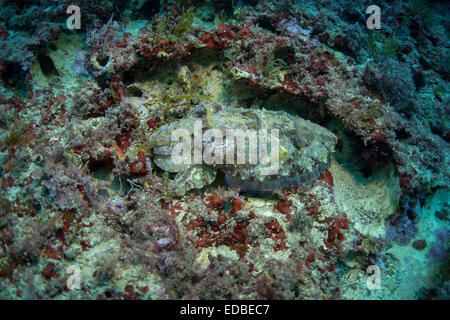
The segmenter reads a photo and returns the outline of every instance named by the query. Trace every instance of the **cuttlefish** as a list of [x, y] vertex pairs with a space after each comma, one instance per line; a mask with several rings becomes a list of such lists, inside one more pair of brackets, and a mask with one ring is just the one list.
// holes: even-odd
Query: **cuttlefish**
[[150, 144], [154, 163], [163, 170], [176, 174], [170, 184], [175, 194], [180, 196], [192, 189], [199, 189], [214, 182], [218, 170], [224, 171], [226, 185], [245, 191], [272, 191], [295, 187], [318, 178], [328, 166], [338, 138], [331, 132], [322, 126], [280, 111], [271, 111], [263, 109], [226, 108], [215, 105], [199, 108], [205, 112], [194, 112], [188, 117], [163, 125], [151, 135]]

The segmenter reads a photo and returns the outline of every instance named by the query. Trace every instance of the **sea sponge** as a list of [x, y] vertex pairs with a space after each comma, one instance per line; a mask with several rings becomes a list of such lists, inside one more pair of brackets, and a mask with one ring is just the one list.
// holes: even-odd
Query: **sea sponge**
[[449, 249], [447, 242], [448, 243], [450, 236], [450, 229], [446, 227], [443, 227], [443, 228], [435, 230], [434, 234], [436, 241], [429, 251], [429, 256], [432, 261], [439, 262], [444, 261], [448, 259]]
[[412, 220], [411, 221], [405, 213], [401, 215], [397, 215], [388, 220], [386, 224], [386, 235], [388, 239], [395, 243], [399, 245], [403, 245], [404, 246], [409, 244], [411, 240], [415, 237], [418, 231], [417, 227]]

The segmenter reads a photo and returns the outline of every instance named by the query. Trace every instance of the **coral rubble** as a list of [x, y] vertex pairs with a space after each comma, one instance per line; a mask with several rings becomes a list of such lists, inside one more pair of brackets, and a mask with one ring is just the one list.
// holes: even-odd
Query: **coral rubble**
[[[220, 1], [204, 0], [118, 1], [78, 1], [82, 18], [81, 29], [71, 31], [66, 24], [69, 1], [0, 1], [0, 110], [0, 299], [448, 299], [449, 171], [449, 86], [448, 3], [439, 1], [381, 1], [382, 29], [368, 30], [366, 8], [357, 0], [321, 1]], [[176, 143], [171, 136], [183, 128], [200, 150], [191, 149], [183, 155], [192, 160], [198, 150], [203, 157], [202, 162], [174, 163], [173, 153]], [[368, 266], [381, 270], [381, 289], [367, 289]], [[236, 155], [242, 162], [220, 162], [238, 143], [244, 150]], [[247, 133], [247, 139], [230, 141], [226, 132], [234, 129]], [[72, 288], [69, 284], [74, 269], [79, 270], [80, 288]], [[275, 171], [264, 175], [265, 165], [277, 163]], [[251, 140], [252, 131], [260, 138]]]

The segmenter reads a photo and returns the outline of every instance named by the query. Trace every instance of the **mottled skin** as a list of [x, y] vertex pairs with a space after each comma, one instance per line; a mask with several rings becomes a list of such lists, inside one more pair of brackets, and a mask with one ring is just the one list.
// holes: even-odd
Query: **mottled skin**
[[[226, 181], [229, 186], [251, 191], [273, 191], [296, 186], [316, 178], [328, 167], [330, 154], [334, 151], [337, 140], [336, 136], [325, 128], [306, 120], [292, 116], [286, 113], [264, 110], [257, 110], [241, 108], [223, 108], [219, 106], [207, 106], [205, 115], [199, 116], [191, 116], [162, 126], [151, 137], [150, 145], [153, 149], [153, 159], [156, 165], [165, 171], [177, 173], [172, 183], [174, 191], [177, 195], [184, 195], [189, 189], [200, 188], [213, 182], [215, 178], [217, 170], [222, 170], [225, 174]], [[268, 165], [262, 165], [259, 160], [256, 164], [249, 164], [247, 160], [244, 164], [221, 164], [175, 164], [171, 158], [171, 152], [176, 143], [171, 142], [171, 135], [174, 130], [182, 128], [194, 133], [194, 122], [201, 120], [203, 133], [208, 129], [218, 129], [224, 136], [222, 144], [203, 139], [202, 143], [203, 147], [212, 147], [215, 151], [222, 147], [224, 155], [229, 144], [225, 138], [226, 129], [258, 130], [267, 129], [269, 136], [272, 129], [279, 130], [279, 151], [278, 155], [279, 161], [278, 170], [271, 175], [265, 175], [261, 169]], [[249, 146], [246, 141], [246, 157], [248, 157]]]

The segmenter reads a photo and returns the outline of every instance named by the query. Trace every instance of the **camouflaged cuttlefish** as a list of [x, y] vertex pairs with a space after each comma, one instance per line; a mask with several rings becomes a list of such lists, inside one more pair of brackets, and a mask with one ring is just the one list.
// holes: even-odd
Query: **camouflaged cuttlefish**
[[[281, 112], [240, 108], [224, 108], [217, 106], [203, 108], [203, 112], [195, 112], [189, 117], [163, 125], [151, 136], [150, 145], [153, 149], [153, 159], [156, 165], [165, 171], [176, 173], [175, 179], [171, 181], [171, 186], [177, 195], [182, 195], [194, 188], [199, 189], [215, 181], [217, 169], [224, 172], [227, 185], [245, 191], [271, 191], [294, 187], [317, 178], [329, 166], [330, 156], [337, 142], [337, 137], [325, 128], [306, 120]], [[196, 139], [194, 135], [194, 127], [201, 121], [202, 134], [211, 128], [223, 135], [223, 139], [207, 138], [203, 135], [201, 139], [202, 148], [209, 147], [209, 151], [213, 150], [213, 155], [221, 149], [224, 156], [224, 162], [208, 164], [204, 161], [194, 164], [193, 150], [188, 156], [191, 162], [178, 164], [173, 161], [172, 153], [173, 149], [181, 141], [172, 141], [172, 133], [178, 129], [183, 129], [192, 134], [192, 143]], [[257, 162], [250, 163], [249, 150], [255, 144], [249, 139], [245, 139], [245, 158], [244, 164], [230, 163], [225, 160], [226, 153], [232, 148], [234, 152], [239, 141], [235, 140], [234, 146], [227, 137], [227, 129], [235, 131], [239, 129], [246, 130], [253, 130], [257, 133], [267, 129], [267, 160], [278, 159], [276, 171], [269, 175], [262, 169], [268, 167], [267, 161], [264, 164], [258, 156]], [[271, 147], [276, 138], [278, 155], [274, 153]], [[278, 138], [271, 135], [274, 129], [278, 129]], [[259, 155], [260, 145], [258, 141], [256, 149]]]

